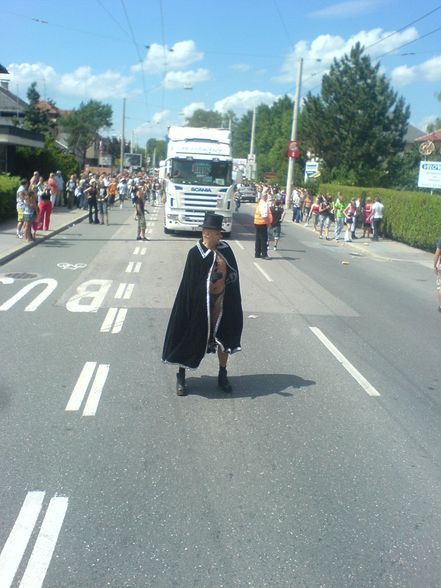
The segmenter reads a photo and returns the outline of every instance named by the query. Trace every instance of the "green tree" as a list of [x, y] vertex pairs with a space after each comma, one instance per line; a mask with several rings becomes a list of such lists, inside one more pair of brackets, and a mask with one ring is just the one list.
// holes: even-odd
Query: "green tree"
[[33, 82], [27, 90], [27, 96], [29, 103], [24, 112], [23, 127], [28, 130], [40, 133], [47, 136], [51, 133], [51, 124], [47, 112], [39, 109], [37, 106], [40, 100], [40, 95], [36, 89], [37, 83]]
[[228, 128], [231, 120], [232, 122], [236, 120], [236, 115], [232, 112], [222, 113], [213, 110], [209, 111], [202, 109], [197, 109], [192, 114], [192, 115], [186, 118], [186, 126], [195, 127], [220, 128]]
[[390, 168], [394, 166], [404, 147], [404, 138], [407, 128], [410, 111], [403, 98], [393, 91], [386, 77], [379, 73], [380, 64], [373, 65], [358, 42], [341, 60], [334, 60], [329, 73], [323, 77], [321, 91], [318, 97], [308, 93], [302, 112], [304, 145], [323, 160], [325, 173], [327, 171], [330, 179], [360, 185], [390, 185]]
[[84, 164], [86, 150], [91, 146], [100, 130], [112, 127], [112, 106], [94, 100], [90, 100], [86, 103], [81, 102], [78, 109], [74, 110], [63, 116], [60, 120], [60, 124], [68, 136], [68, 144], [71, 149], [79, 153], [82, 165]]

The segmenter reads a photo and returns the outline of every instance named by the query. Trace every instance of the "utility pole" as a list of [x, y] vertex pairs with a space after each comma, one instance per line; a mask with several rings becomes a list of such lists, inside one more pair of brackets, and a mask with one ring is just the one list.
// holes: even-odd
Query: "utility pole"
[[134, 130], [132, 130], [131, 135], [130, 152], [132, 155], [134, 152], [133, 148], [134, 140]]
[[[303, 58], [300, 58], [299, 64], [295, 98], [293, 108], [293, 118], [290, 141], [297, 141], [298, 131], [298, 118], [300, 97], [303, 63]], [[286, 189], [286, 203], [289, 208], [291, 205], [291, 196], [294, 180], [295, 179], [294, 175], [295, 157], [289, 157], [288, 164], [288, 169]]]
[[247, 179], [255, 180], [255, 137], [256, 115], [256, 108], [253, 109], [252, 125], [250, 143], [250, 147], [248, 159], [247, 164]]
[[124, 168], [124, 156], [125, 134], [125, 116], [126, 98], [123, 98], [123, 104], [122, 125], [121, 141], [120, 156], [120, 173], [122, 173]]

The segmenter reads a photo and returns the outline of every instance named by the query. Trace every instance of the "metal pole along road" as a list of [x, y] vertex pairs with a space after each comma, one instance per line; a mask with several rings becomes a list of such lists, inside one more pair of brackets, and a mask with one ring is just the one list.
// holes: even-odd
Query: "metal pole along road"
[[120, 173], [122, 173], [124, 168], [124, 154], [125, 148], [124, 150], [125, 138], [125, 116], [126, 98], [123, 98], [123, 103], [122, 124], [121, 142], [120, 157]]
[[[303, 64], [303, 58], [300, 58], [299, 64], [297, 81], [295, 98], [293, 108], [293, 118], [290, 141], [296, 141], [298, 133], [298, 119], [300, 95]], [[286, 203], [289, 208], [291, 205], [291, 196], [294, 179], [294, 173], [295, 157], [289, 157], [286, 190]]]

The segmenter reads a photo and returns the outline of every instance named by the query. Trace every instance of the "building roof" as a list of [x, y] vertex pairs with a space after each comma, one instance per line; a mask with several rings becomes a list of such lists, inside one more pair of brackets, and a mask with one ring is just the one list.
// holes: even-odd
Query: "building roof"
[[49, 102], [44, 100], [40, 100], [37, 104], [37, 108], [41, 111], [45, 111], [50, 116], [55, 116], [59, 117], [71, 111], [66, 110], [63, 110], [54, 105]]
[[428, 141], [437, 142], [441, 141], [441, 129], [439, 129], [431, 133], [420, 136], [415, 139], [416, 142], [423, 142]]
[[409, 123], [406, 134], [404, 139], [406, 144], [414, 143], [416, 139], [422, 135], [425, 132]]
[[27, 103], [17, 96], [5, 88], [0, 86], [0, 111], [3, 113], [9, 113], [14, 114], [18, 112], [22, 112], [28, 107]]

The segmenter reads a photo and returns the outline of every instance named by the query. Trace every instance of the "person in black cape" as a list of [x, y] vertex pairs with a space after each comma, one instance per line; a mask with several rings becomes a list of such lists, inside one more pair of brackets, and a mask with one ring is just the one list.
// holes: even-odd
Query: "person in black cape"
[[162, 356], [164, 362], [179, 365], [176, 387], [177, 394], [181, 396], [186, 395], [185, 368], [197, 368], [206, 353], [217, 353], [219, 362], [218, 386], [225, 392], [232, 393], [232, 387], [227, 376], [227, 363], [229, 354], [242, 350], [240, 342], [243, 325], [243, 320], [238, 267], [233, 251], [225, 241], [221, 241], [222, 216], [214, 213], [206, 213], [202, 229], [202, 237], [189, 252], [181, 281], [171, 313], [165, 337]]

